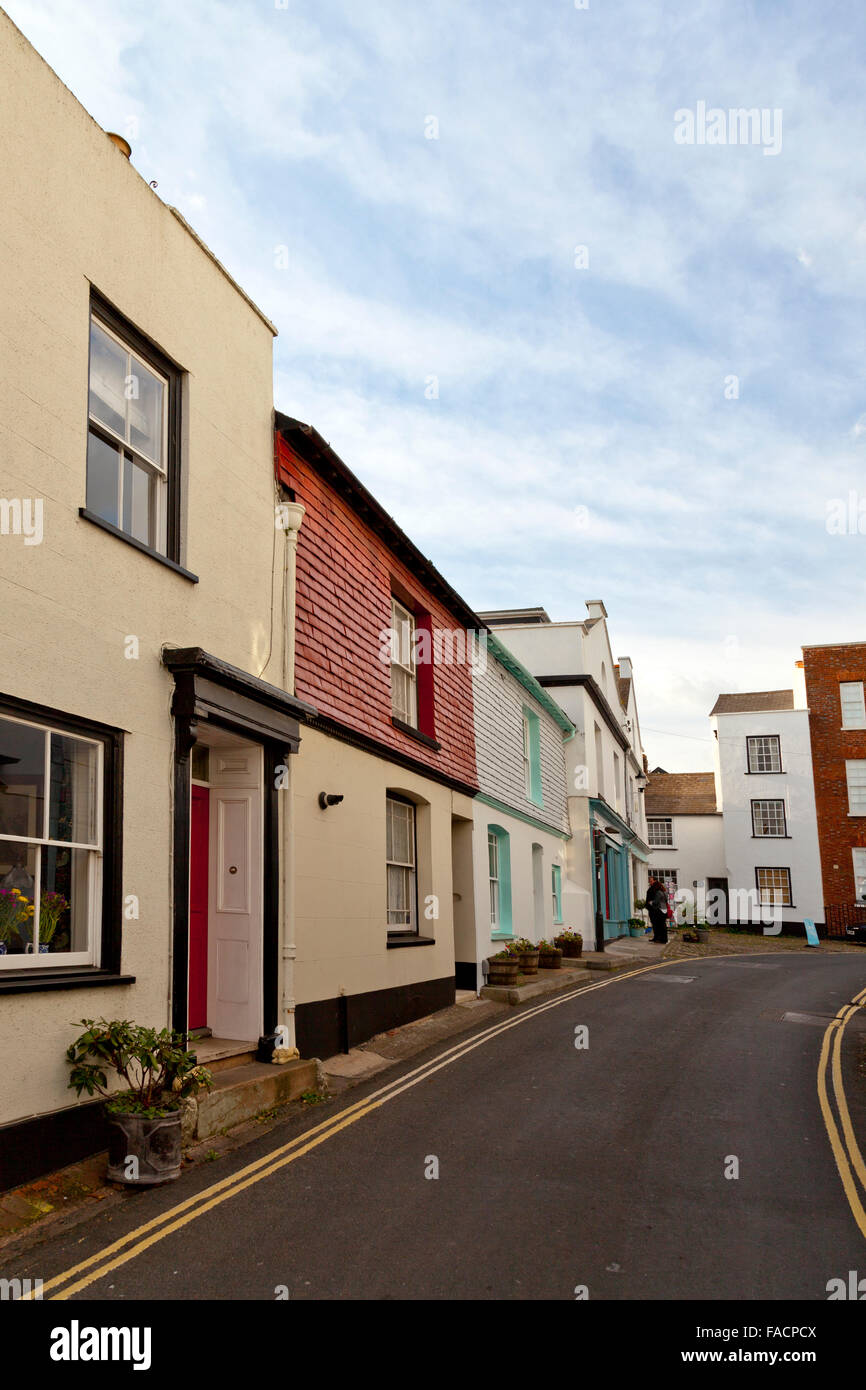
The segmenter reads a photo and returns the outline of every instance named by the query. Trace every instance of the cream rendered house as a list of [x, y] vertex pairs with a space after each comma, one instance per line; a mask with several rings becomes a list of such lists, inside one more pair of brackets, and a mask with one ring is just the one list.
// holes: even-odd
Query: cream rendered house
[[138, 174], [123, 145], [99, 127], [5, 16], [0, 12], [0, 157], [5, 182], [0, 219], [5, 277], [0, 316], [4, 352], [0, 385], [0, 888], [18, 889], [33, 914], [5, 927], [0, 956], [0, 1187], [100, 1148], [96, 1108], [72, 1103], [64, 1051], [77, 1032], [73, 1019], [105, 1016], [211, 1034], [241, 1049], [293, 1021], [292, 948], [284, 881], [299, 714], [310, 711], [291, 698], [291, 651], [281, 614], [281, 593], [303, 509], [289, 507], [275, 524], [272, 392], [272, 326], [186, 224]]

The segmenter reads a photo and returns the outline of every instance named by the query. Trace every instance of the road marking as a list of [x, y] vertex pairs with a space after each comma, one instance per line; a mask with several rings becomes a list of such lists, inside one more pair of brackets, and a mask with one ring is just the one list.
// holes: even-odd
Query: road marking
[[[393, 1081], [250, 1164], [173, 1207], [53, 1278], [43, 1282], [40, 1293], [53, 1289], [52, 1300], [64, 1301], [216, 1206], [300, 1158], [337, 1133], [504, 1032], [583, 995], [644, 974], [666, 969], [677, 962], [661, 962], [618, 974], [598, 982], [585, 985], [523, 1010], [516, 1018], [498, 1023], [462, 1043], [457, 1043], [443, 1053]], [[822, 1102], [822, 1110], [832, 1143], [835, 1121]], [[822, 1049], [822, 1060], [832, 1031], [840, 1027], [838, 1016], [832, 1023]], [[839, 1105], [844, 1130], [850, 1131], [850, 1116]], [[702, 960], [732, 960], [732, 956], [703, 958]], [[863, 1232], [866, 1236], [866, 1215], [861, 1206]], [[822, 1079], [819, 1067], [819, 1097]], [[863, 1163], [854, 1143], [858, 1160]]]
[[[493, 1038], [577, 997], [648, 972], [668, 968], [663, 962], [613, 976], [609, 979], [589, 984], [526, 1009], [515, 1018], [493, 1025], [472, 1039], [456, 1044], [421, 1066], [387, 1084], [371, 1095], [332, 1116], [242, 1169], [173, 1207], [57, 1276], [43, 1282], [41, 1293], [69, 1285], [51, 1296], [58, 1301], [65, 1300], [142, 1252], [169, 1234], [236, 1194], [304, 1155], [339, 1131]], [[129, 1251], [122, 1248], [138, 1241]], [[83, 1277], [69, 1284], [80, 1273]]]
[[[819, 1101], [834, 1158], [851, 1211], [862, 1235], [866, 1238], [866, 1213], [857, 1189], [855, 1174], [866, 1193], [866, 1168], [854, 1135], [844, 1090], [841, 1069], [841, 1041], [843, 1032], [849, 1021], [866, 1000], [866, 988], [849, 1004], [842, 1006], [825, 1031], [819, 1060], [817, 1081]], [[827, 1085], [828, 1073], [831, 1077], [844, 1140], [840, 1135], [829, 1099]]]

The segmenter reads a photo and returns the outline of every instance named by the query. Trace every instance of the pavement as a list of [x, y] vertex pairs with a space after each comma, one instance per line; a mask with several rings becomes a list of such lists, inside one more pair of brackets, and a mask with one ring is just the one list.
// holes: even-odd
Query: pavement
[[[0, 1250], [0, 1276], [54, 1280], [47, 1291], [78, 1300], [183, 1299], [574, 1299], [577, 1288], [600, 1300], [827, 1300], [827, 1282], [864, 1266], [864, 1236], [842, 1182], [819, 1087], [828, 1038], [838, 1037], [850, 1132], [866, 1136], [866, 1019], [861, 1007], [841, 1030], [835, 1016], [866, 984], [866, 953], [771, 950], [661, 963], [641, 961], [638, 971], [593, 979], [586, 990], [490, 1013], [452, 1034], [398, 1059], [385, 1059], [383, 1038], [361, 1050], [392, 1062], [387, 1077], [378, 1071], [307, 1113], [297, 1113], [211, 1166], [201, 1164], [170, 1189], [151, 1189], [72, 1232], [57, 1232], [29, 1250]], [[832, 1107], [836, 1084], [823, 1072]]]

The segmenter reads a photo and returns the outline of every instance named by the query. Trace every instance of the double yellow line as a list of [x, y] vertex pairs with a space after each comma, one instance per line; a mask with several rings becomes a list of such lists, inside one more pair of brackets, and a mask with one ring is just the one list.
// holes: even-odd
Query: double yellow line
[[60, 1274], [43, 1282], [40, 1292], [57, 1301], [66, 1300], [222, 1203], [295, 1161], [357, 1121], [498, 1036], [582, 995], [647, 972], [664, 968], [669, 962], [641, 968], [563, 994], [520, 1013], [516, 1018], [494, 1025], [379, 1089], [366, 1098], [349, 1106], [259, 1159], [131, 1231], [126, 1235]]
[[[817, 1081], [820, 1106], [833, 1153], [845, 1193], [855, 1220], [862, 1234], [866, 1238], [866, 1211], [861, 1193], [866, 1194], [866, 1167], [853, 1130], [842, 1079], [841, 1054], [842, 1037], [849, 1020], [866, 1002], [866, 988], [849, 1003], [843, 1006], [825, 1031], [819, 1060]], [[838, 1118], [838, 1123], [829, 1099], [828, 1078], [831, 1082]]]

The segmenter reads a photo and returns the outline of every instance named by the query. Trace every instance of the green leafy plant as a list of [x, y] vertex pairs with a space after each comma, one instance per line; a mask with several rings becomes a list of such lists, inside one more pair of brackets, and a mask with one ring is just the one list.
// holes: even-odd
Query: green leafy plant
[[299, 1099], [306, 1105], [313, 1105], [327, 1102], [328, 1096], [314, 1089], [308, 1089], [301, 1093]]
[[[213, 1085], [210, 1073], [197, 1065], [195, 1055], [184, 1049], [182, 1036], [168, 1029], [154, 1030], [131, 1022], [81, 1019], [85, 1030], [67, 1050], [67, 1059], [71, 1067], [69, 1085], [79, 1096], [99, 1094], [108, 1099], [107, 1110], [112, 1113], [141, 1115], [146, 1118], [155, 1118], [178, 1110], [181, 1100]], [[115, 1094], [108, 1091], [108, 1070], [114, 1071], [127, 1084], [127, 1090]]]
[[518, 953], [509, 946], [490, 956], [488, 959], [498, 961], [514, 961]]
[[542, 939], [537, 944], [536, 948], [540, 954], [555, 954], [560, 948], [554, 944], [549, 943], [546, 939]]
[[535, 952], [539, 949], [535, 944], [525, 938], [520, 938], [511, 943], [511, 951], [515, 954], [526, 954]]
[[557, 948], [561, 947], [563, 943], [572, 943], [583, 940], [580, 934], [570, 930], [559, 932], [554, 938], [554, 944]]

